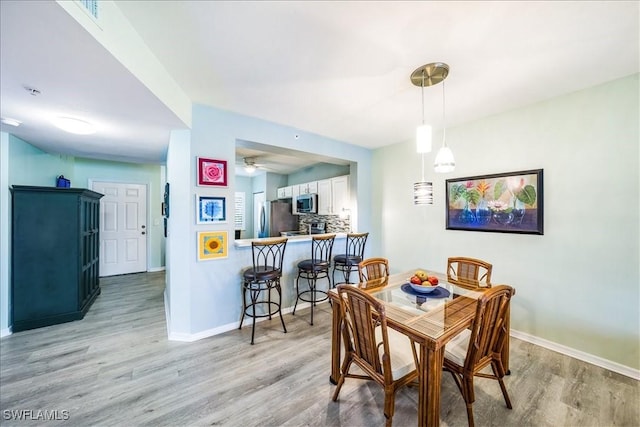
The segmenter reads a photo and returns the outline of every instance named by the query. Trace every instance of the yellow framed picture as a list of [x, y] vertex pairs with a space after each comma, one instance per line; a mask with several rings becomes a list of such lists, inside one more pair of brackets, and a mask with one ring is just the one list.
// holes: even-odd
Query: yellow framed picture
[[197, 232], [198, 242], [198, 261], [226, 258], [228, 255], [228, 236], [227, 231], [210, 231], [206, 232]]

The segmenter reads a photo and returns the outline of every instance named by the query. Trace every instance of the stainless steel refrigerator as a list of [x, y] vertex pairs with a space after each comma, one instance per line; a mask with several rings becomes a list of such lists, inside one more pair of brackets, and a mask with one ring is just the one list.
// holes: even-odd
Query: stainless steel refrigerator
[[299, 230], [298, 217], [292, 214], [292, 206], [291, 202], [279, 200], [267, 201], [261, 206], [260, 211], [258, 237], [280, 237], [281, 231], [286, 231]]

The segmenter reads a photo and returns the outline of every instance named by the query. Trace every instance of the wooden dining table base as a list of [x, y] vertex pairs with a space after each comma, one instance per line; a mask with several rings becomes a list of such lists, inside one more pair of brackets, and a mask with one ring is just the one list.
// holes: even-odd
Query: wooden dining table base
[[[385, 309], [387, 316], [387, 326], [407, 336], [418, 348], [418, 364], [417, 368], [419, 381], [418, 412], [418, 426], [423, 427], [439, 426], [442, 374], [445, 345], [450, 340], [472, 324], [476, 309], [476, 300], [468, 295], [453, 298], [445, 304], [422, 314], [417, 315], [385, 301]], [[342, 344], [342, 333], [341, 302], [337, 293], [333, 288], [329, 293], [332, 303], [332, 348], [330, 382], [336, 384], [340, 376]], [[503, 354], [503, 362], [507, 371], [508, 367], [508, 345], [505, 345], [506, 354]], [[390, 285], [389, 290], [396, 287]]]

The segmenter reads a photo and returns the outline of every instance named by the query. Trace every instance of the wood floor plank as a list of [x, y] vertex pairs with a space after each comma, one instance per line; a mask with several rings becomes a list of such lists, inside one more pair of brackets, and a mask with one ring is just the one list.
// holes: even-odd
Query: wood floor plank
[[[14, 334], [0, 340], [0, 407], [3, 426], [43, 425], [42, 420], [20, 421], [10, 418], [11, 411], [29, 410], [68, 411], [69, 419], [51, 423], [68, 426], [196, 426], [207, 425], [240, 426], [356, 426], [384, 425], [382, 388], [372, 383], [348, 378], [337, 402], [330, 401], [335, 385], [329, 383], [331, 323], [330, 306], [326, 303], [316, 306], [313, 326], [308, 325], [309, 308], [285, 316], [288, 333], [283, 334], [278, 317], [256, 324], [256, 345], [249, 345], [251, 326], [192, 343], [168, 342], [164, 312], [164, 274], [159, 272], [101, 278], [102, 292], [83, 320]], [[640, 426], [640, 387], [637, 381], [513, 338], [511, 348], [511, 374], [505, 381], [513, 403], [513, 410], [507, 410], [497, 382], [480, 379], [476, 381], [475, 419], [478, 426]], [[444, 373], [442, 387], [441, 426], [458, 426], [467, 424], [464, 403], [451, 377]], [[395, 426], [415, 425], [417, 416], [417, 388], [405, 388], [398, 393], [394, 421]]]

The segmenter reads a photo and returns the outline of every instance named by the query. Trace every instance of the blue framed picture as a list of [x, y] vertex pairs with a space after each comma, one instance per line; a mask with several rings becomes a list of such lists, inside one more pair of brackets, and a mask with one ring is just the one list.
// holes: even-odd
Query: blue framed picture
[[446, 229], [453, 230], [484, 231], [543, 235], [543, 169], [532, 170], [450, 179], [446, 179]]
[[226, 222], [226, 198], [224, 197], [208, 196], [196, 195], [196, 220], [197, 224], [223, 223]]

